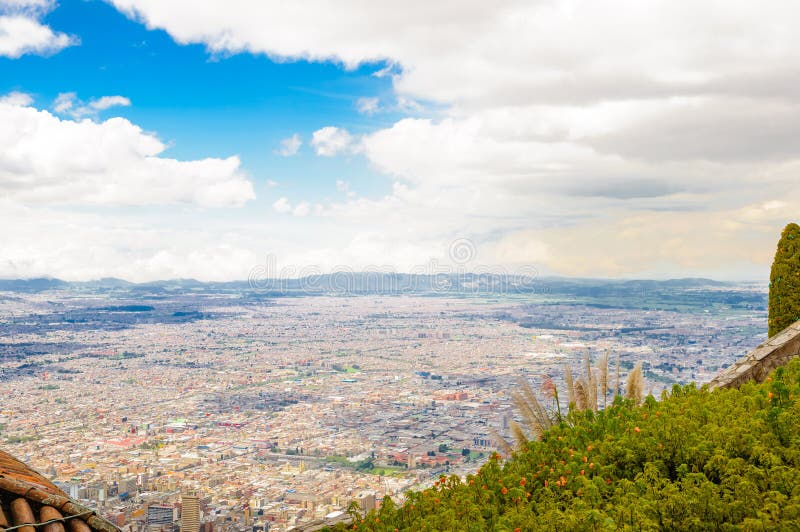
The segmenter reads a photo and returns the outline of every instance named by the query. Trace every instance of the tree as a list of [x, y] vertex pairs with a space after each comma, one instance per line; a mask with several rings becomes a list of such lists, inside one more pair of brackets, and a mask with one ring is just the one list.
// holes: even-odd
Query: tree
[[794, 223], [789, 223], [784, 229], [778, 244], [770, 275], [769, 294], [769, 337], [773, 336], [800, 319], [800, 226]]

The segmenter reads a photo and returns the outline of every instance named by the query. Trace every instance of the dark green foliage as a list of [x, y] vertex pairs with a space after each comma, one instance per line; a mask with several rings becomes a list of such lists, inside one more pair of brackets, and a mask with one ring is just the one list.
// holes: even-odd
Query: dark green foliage
[[496, 454], [475, 474], [464, 479], [442, 476], [431, 489], [409, 493], [403, 507], [389, 504], [337, 529], [369, 530], [442, 531], [621, 530], [800, 530], [800, 360], [795, 360], [761, 384], [749, 383], [739, 389], [699, 390], [694, 386], [675, 386], [658, 401], [649, 396], [641, 406], [618, 397], [605, 411], [573, 411], [559, 424], [544, 433], [541, 441], [531, 441], [504, 463]]
[[770, 275], [769, 294], [769, 337], [773, 336], [800, 319], [800, 226], [794, 223], [789, 223], [784, 229], [778, 244]]

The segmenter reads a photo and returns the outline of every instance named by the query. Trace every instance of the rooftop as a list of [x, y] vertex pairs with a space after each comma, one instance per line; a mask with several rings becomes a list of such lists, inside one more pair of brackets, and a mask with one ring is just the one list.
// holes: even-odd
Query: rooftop
[[0, 532], [14, 531], [25, 532], [89, 532], [118, 532], [117, 528], [94, 511], [69, 498], [65, 493], [40, 474], [5, 452], [0, 451]]

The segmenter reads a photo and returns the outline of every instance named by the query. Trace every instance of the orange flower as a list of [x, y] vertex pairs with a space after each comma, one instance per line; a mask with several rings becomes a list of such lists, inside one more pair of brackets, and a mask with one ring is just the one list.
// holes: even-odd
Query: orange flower
[[593, 448], [591, 445], [588, 445], [586, 450], [588, 451], [586, 452], [591, 452]]
[[580, 470], [580, 475], [583, 476], [585, 475], [585, 470], [581, 469], [583, 470]]
[[524, 477], [520, 479], [520, 484], [521, 486], [525, 486], [527, 481]]
[[588, 458], [587, 456], [583, 456], [583, 462], [588, 462]]
[[771, 399], [775, 396], [774, 395], [773, 392], [769, 392], [768, 394], [768, 398]]
[[544, 486], [547, 487], [549, 486], [549, 481], [547, 480], [544, 481]]
[[592, 469], [594, 468], [594, 463], [592, 462], [593, 463], [589, 463], [589, 468]]
[[505, 487], [503, 487], [501, 491], [503, 495], [506, 495], [508, 493], [508, 489]]
[[640, 433], [641, 431], [641, 430], [637, 425], [634, 429], [634, 430], [636, 433]]

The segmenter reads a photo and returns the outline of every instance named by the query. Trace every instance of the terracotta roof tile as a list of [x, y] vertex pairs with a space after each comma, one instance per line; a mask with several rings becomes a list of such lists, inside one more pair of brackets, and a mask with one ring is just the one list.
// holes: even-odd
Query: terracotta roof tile
[[[95, 512], [71, 499], [62, 491], [40, 474], [7, 453], [0, 451], [0, 532], [9, 527], [15, 527], [15, 532], [112, 532], [118, 532], [117, 527], [101, 517]], [[49, 521], [54, 521], [46, 525], [41, 524]]]

